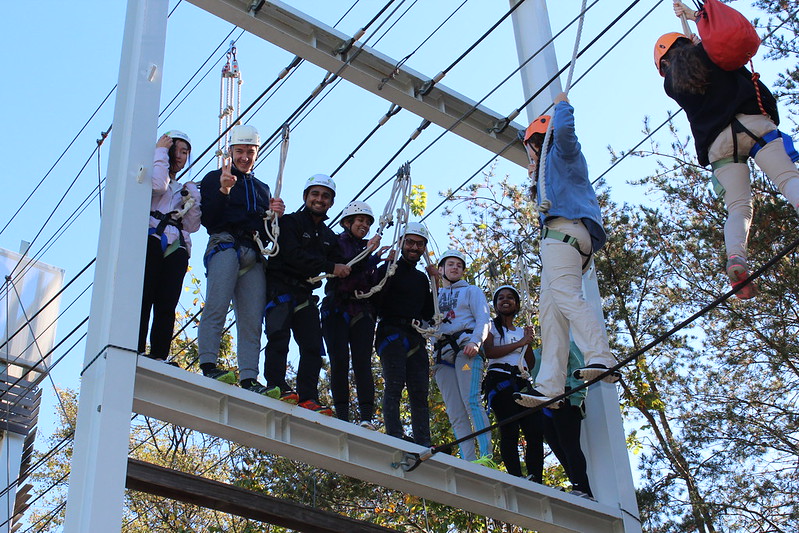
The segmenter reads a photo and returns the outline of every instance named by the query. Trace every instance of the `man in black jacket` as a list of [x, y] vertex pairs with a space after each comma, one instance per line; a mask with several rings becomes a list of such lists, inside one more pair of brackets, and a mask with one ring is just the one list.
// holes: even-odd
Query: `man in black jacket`
[[[429, 358], [424, 337], [413, 327], [413, 321], [431, 321], [434, 313], [433, 295], [427, 276], [415, 267], [425, 252], [429, 233], [421, 223], [408, 222], [403, 238], [401, 255], [396, 264], [396, 270], [379, 294], [378, 314], [379, 318], [375, 341], [375, 347], [381, 362], [385, 384], [383, 400], [383, 412], [386, 434], [404, 439], [399, 406], [403, 389], [407, 386], [414, 442], [423, 446], [431, 446], [428, 399], [429, 389]], [[378, 279], [386, 274], [387, 264], [378, 269]]]
[[269, 186], [258, 180], [252, 171], [258, 154], [260, 139], [256, 129], [248, 125], [239, 125], [232, 129], [230, 135], [230, 158], [226, 159], [221, 169], [209, 172], [203, 179], [201, 185], [201, 221], [209, 233], [209, 241], [204, 257], [207, 277], [206, 300], [199, 326], [198, 347], [200, 366], [204, 376], [233, 384], [236, 379], [234, 372], [217, 368], [216, 364], [223, 330], [228, 309], [232, 300], [236, 318], [237, 338], [237, 353], [240, 383], [243, 388], [262, 394], [266, 391], [257, 381], [261, 341], [261, 324], [265, 302], [266, 283], [263, 259], [253, 238], [257, 231], [264, 240], [264, 213], [269, 209], [281, 216], [286, 209], [282, 199], [272, 198]]
[[[269, 396], [293, 403], [322, 414], [332, 415], [332, 409], [319, 405], [318, 382], [323, 352], [321, 327], [316, 297], [312, 293], [322, 282], [311, 283], [309, 279], [323, 272], [346, 278], [351, 268], [340, 262], [336, 242], [336, 235], [324, 224], [335, 197], [335, 184], [331, 178], [322, 174], [316, 174], [307, 180], [303, 195], [305, 204], [299, 211], [280, 217], [279, 253], [267, 261], [267, 299], [265, 314], [267, 340], [265, 374]], [[296, 393], [286, 383], [287, 354], [292, 330], [300, 352]]]

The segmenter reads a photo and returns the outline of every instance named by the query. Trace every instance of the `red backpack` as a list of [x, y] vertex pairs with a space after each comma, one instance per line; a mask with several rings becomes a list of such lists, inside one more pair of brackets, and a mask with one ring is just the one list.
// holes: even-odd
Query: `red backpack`
[[697, 15], [697, 25], [704, 48], [711, 60], [723, 70], [732, 71], [744, 66], [756, 53], [761, 41], [753, 25], [741, 13], [729, 6], [722, 3], [718, 0], [705, 0]]

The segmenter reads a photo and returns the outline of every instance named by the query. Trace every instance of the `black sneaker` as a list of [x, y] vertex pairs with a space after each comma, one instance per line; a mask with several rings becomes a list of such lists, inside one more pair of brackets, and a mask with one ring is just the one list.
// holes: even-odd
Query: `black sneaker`
[[525, 387], [522, 391], [514, 392], [513, 397], [517, 404], [527, 407], [535, 407], [551, 399], [539, 391], [532, 387]]
[[[573, 375], [576, 379], [584, 381], [590, 381], [609, 370], [608, 367], [600, 363], [594, 363], [582, 368], [578, 369], [573, 372]], [[619, 371], [614, 371], [604, 376], [601, 381], [613, 384], [617, 382], [622, 377]]]
[[254, 379], [245, 379], [240, 382], [240, 388], [263, 395], [268, 396], [268, 389], [263, 385]]
[[234, 371], [226, 371], [218, 368], [214, 368], [206, 371], [203, 371], [203, 375], [206, 377], [229, 384], [235, 384], [237, 381]]

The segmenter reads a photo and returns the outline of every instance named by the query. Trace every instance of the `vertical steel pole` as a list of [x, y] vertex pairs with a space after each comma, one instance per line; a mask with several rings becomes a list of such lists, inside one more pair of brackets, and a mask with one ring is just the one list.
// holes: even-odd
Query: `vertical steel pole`
[[[582, 447], [588, 461], [588, 472], [593, 492], [598, 501], [610, 505], [617, 506], [625, 511], [624, 533], [641, 533], [641, 527], [617, 393], [615, 387], [608, 384], [600, 383], [590, 387], [586, 402], [587, 417], [583, 425], [582, 438]], [[521, 62], [528, 58], [550, 40], [552, 34], [545, 0], [527, 0], [512, 14], [518, 54]], [[539, 56], [522, 69], [522, 81], [525, 98], [529, 98], [545, 84], [558, 70], [553, 46], [549, 45]], [[595, 271], [593, 266], [583, 277], [583, 289], [586, 300], [604, 323], [602, 304]], [[561, 83], [557, 79], [534, 100], [527, 110], [530, 121], [539, 116], [561, 90]], [[510, 0], [510, 5], [514, 5], [518, 0]]]
[[129, 0], [127, 10], [107, 177], [106, 196], [100, 234], [84, 366], [82, 377], [77, 425], [69, 486], [65, 531], [93, 533], [119, 531], [121, 527], [134, 384], [148, 207], [151, 188], [150, 177], [156, 133], [165, 43], [168, 2], [161, 0]]
[[[552, 33], [547, 8], [546, 0], [527, 0], [511, 15], [519, 60], [520, 64], [527, 60], [552, 38]], [[531, 96], [542, 87], [558, 70], [554, 44], [550, 44], [531, 61], [521, 69], [523, 91], [525, 100]], [[556, 79], [548, 88], [541, 92], [526, 109], [528, 117], [528, 123], [542, 114], [547, 107], [553, 102], [555, 96], [563, 91], [560, 80]], [[510, 0], [511, 7], [523, 0]]]

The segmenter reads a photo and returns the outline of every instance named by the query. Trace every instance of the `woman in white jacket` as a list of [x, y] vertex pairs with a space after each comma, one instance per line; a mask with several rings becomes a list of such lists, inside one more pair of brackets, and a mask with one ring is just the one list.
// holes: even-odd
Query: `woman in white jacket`
[[[175, 130], [163, 134], [156, 144], [152, 175], [152, 194], [145, 268], [143, 295], [139, 335], [138, 352], [154, 359], [166, 360], [171, 343], [175, 319], [175, 311], [183, 286], [183, 279], [187, 270], [191, 247], [190, 233], [196, 232], [200, 226], [200, 194], [195, 182], [179, 184], [178, 174], [188, 162], [191, 150], [191, 141], [185, 133]], [[153, 320], [150, 335], [150, 353], [145, 355], [148, 326], [152, 309]]]
[[[438, 292], [439, 309], [444, 319], [436, 335], [435, 352], [435, 378], [444, 400], [448, 417], [456, 439], [489, 426], [489, 421], [482, 403], [481, 386], [484, 367], [484, 361], [480, 351], [489, 331], [490, 319], [488, 304], [482, 290], [461, 279], [466, 268], [466, 258], [459, 250], [446, 250], [438, 264], [444, 286]], [[496, 468], [492, 460], [491, 434], [487, 432], [477, 436], [480, 455], [476, 453], [474, 438], [460, 444], [461, 458]]]

